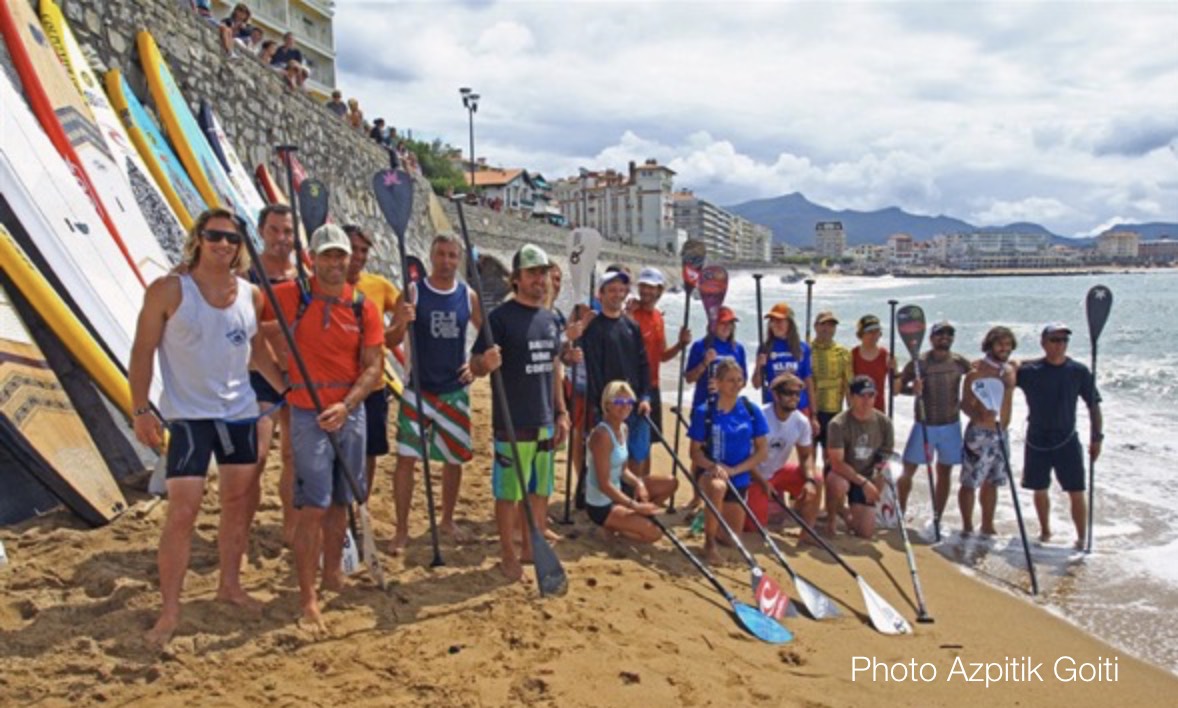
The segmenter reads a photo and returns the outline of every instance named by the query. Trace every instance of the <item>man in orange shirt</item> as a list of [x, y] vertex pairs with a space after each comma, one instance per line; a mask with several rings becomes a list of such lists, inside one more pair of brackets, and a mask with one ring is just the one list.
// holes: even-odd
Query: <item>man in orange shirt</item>
[[[661, 271], [651, 266], [641, 270], [637, 281], [639, 296], [628, 314], [639, 326], [649, 364], [651, 382], [649, 391], [652, 421], [661, 433], [663, 429], [659, 371], [661, 363], [670, 361], [680, 354], [692, 342], [690, 329], [681, 327], [677, 342], [670, 349], [666, 345], [664, 316], [657, 306], [665, 289], [665, 279]], [[649, 455], [642, 461], [631, 465], [631, 471], [641, 477], [649, 476], [651, 461]]]
[[[296, 345], [312, 381], [305, 381], [293, 359], [287, 363], [293, 389], [287, 398], [291, 408], [290, 434], [294, 451], [295, 492], [294, 496], [295, 518], [294, 548], [303, 622], [313, 631], [324, 630], [315, 585], [321, 551], [323, 563], [322, 587], [333, 591], [342, 587], [341, 562], [346, 525], [346, 507], [354, 501], [350, 486], [343, 475], [351, 473], [363, 490], [366, 423], [363, 403], [381, 376], [383, 329], [374, 304], [362, 299], [357, 319], [356, 294], [345, 278], [352, 250], [349, 238], [339, 226], [330, 223], [316, 230], [312, 237], [313, 271], [305, 294], [296, 280], [273, 287], [276, 300], [292, 329]], [[267, 302], [261, 320], [277, 319], [273, 303]], [[328, 436], [335, 434], [343, 459], [337, 460]], [[308, 386], [314, 386], [323, 410], [317, 411]]]

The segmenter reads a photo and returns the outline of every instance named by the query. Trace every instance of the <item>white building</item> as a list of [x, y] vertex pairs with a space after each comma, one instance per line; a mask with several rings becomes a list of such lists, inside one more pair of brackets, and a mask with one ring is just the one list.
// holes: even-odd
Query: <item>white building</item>
[[916, 251], [913, 239], [911, 235], [903, 233], [896, 233], [888, 237], [887, 242], [887, 258], [892, 264], [903, 265], [907, 265], [914, 262], [916, 255]]
[[1017, 268], [1045, 267], [1056, 264], [1058, 256], [1049, 250], [1050, 240], [1046, 234], [990, 231], [958, 234], [949, 237], [948, 252], [948, 261], [952, 266], [970, 269]]
[[560, 180], [553, 185], [552, 194], [559, 204], [561, 212], [571, 225], [595, 228], [607, 239], [677, 253], [677, 242], [672, 195], [674, 171], [649, 158], [641, 166], [631, 161], [627, 175], [612, 169], [601, 171], [585, 171], [580, 175]]
[[1097, 240], [1097, 252], [1103, 257], [1114, 260], [1123, 260], [1136, 259], [1139, 254], [1140, 237], [1137, 233], [1125, 231], [1109, 231], [1100, 235]]
[[[334, 47], [333, 26], [334, 2], [330, 0], [247, 0], [246, 4], [251, 12], [250, 24], [262, 28], [266, 39], [272, 39], [280, 43], [284, 34], [289, 31], [294, 33], [296, 47], [302, 51], [310, 73], [305, 88], [314, 95], [324, 100], [329, 98], [336, 85], [336, 52]], [[213, 0], [213, 14], [219, 20], [228, 16], [236, 3], [225, 0]]]
[[846, 235], [841, 222], [833, 221], [831, 222], [817, 222], [815, 229], [815, 246], [818, 256], [822, 258], [835, 259], [842, 258], [847, 246]]

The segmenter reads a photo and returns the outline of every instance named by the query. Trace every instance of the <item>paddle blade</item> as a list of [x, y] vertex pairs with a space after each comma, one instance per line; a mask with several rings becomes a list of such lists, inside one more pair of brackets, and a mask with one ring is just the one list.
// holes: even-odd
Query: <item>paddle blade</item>
[[918, 356], [925, 335], [926, 325], [924, 311], [917, 305], [907, 305], [898, 310], [896, 316], [897, 330], [910, 355], [914, 360]]
[[414, 189], [413, 179], [403, 170], [386, 170], [376, 172], [373, 178], [373, 189], [382, 213], [399, 240], [403, 240], [412, 212]]
[[542, 596], [561, 596], [567, 592], [567, 576], [558, 558], [538, 527], [533, 525], [530, 531], [534, 565], [539, 589]]
[[778, 620], [786, 614], [790, 604], [789, 598], [776, 581], [757, 568], [753, 572], [753, 588], [758, 607], [765, 616]]
[[980, 403], [988, 410], [995, 413], [999, 413], [1005, 393], [1005, 385], [1001, 379], [995, 378], [983, 378], [974, 380], [971, 386], [971, 390]]
[[425, 264], [416, 256], [410, 255], [406, 257], [406, 272], [409, 282], [417, 283], [429, 276]]
[[739, 624], [752, 635], [765, 642], [773, 644], [781, 644], [789, 642], [793, 639], [792, 633], [775, 620], [763, 614], [755, 608], [751, 606], [732, 599], [730, 602]]
[[803, 578], [795, 575], [793, 579], [800, 601], [809, 615], [815, 620], [819, 620], [837, 617], [841, 614], [831, 598]]
[[590, 279], [599, 256], [602, 243], [602, 235], [595, 229], [582, 227], [573, 230], [570, 235], [569, 252], [570, 274], [574, 303], [587, 303], [590, 298]]
[[689, 295], [697, 287], [706, 258], [706, 244], [703, 240], [695, 239], [688, 239], [683, 245], [681, 250], [682, 278], [684, 288]]
[[1090, 339], [1094, 347], [1104, 327], [1109, 315], [1113, 300], [1113, 294], [1106, 286], [1098, 285], [1091, 288], [1088, 292], [1086, 300], [1086, 310]]
[[894, 635], [907, 634], [912, 632], [911, 626], [900, 614], [869, 586], [863, 578], [857, 575], [856, 577], [866, 605], [870, 619], [874, 627], [881, 633]]
[[705, 309], [710, 331], [720, 308], [725, 300], [728, 287], [728, 273], [724, 267], [717, 265], [711, 265], [706, 267], [701, 271], [698, 283], [700, 297]]
[[369, 511], [366, 503], [358, 504], [358, 512], [360, 524], [362, 554], [368, 566], [369, 572], [373, 579], [382, 590], [386, 588], [386, 583], [380, 561], [376, 551], [375, 536]]
[[326, 186], [322, 181], [313, 178], [304, 180], [298, 188], [298, 204], [300, 218], [307, 233], [312, 233], [327, 222], [329, 207], [329, 192]]

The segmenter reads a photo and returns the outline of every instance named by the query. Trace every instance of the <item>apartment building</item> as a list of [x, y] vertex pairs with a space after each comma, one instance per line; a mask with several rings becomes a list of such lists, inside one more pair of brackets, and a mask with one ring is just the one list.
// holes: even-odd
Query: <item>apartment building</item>
[[[305, 86], [308, 92], [320, 99], [327, 100], [336, 85], [336, 52], [334, 46], [333, 26], [334, 4], [331, 0], [246, 0], [252, 15], [250, 23], [263, 29], [266, 38], [281, 42], [283, 35], [288, 31], [294, 33], [296, 45], [302, 52], [307, 63], [310, 74]], [[218, 18], [227, 17], [235, 3], [224, 0], [213, 0], [213, 13]]]

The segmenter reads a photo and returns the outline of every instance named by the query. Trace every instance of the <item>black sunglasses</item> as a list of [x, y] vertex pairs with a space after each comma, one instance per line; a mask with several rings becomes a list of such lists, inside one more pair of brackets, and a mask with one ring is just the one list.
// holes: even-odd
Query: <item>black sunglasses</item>
[[773, 391], [777, 394], [789, 397], [800, 397], [801, 393], [801, 389], [793, 389], [784, 384], [773, 387]]
[[1069, 336], [1053, 336], [1047, 338], [1047, 341], [1053, 343], [1067, 343], [1071, 340]]
[[239, 232], [208, 229], [201, 231], [201, 236], [207, 241], [211, 243], [217, 243], [223, 240], [227, 241], [233, 245], [241, 245], [243, 238]]

